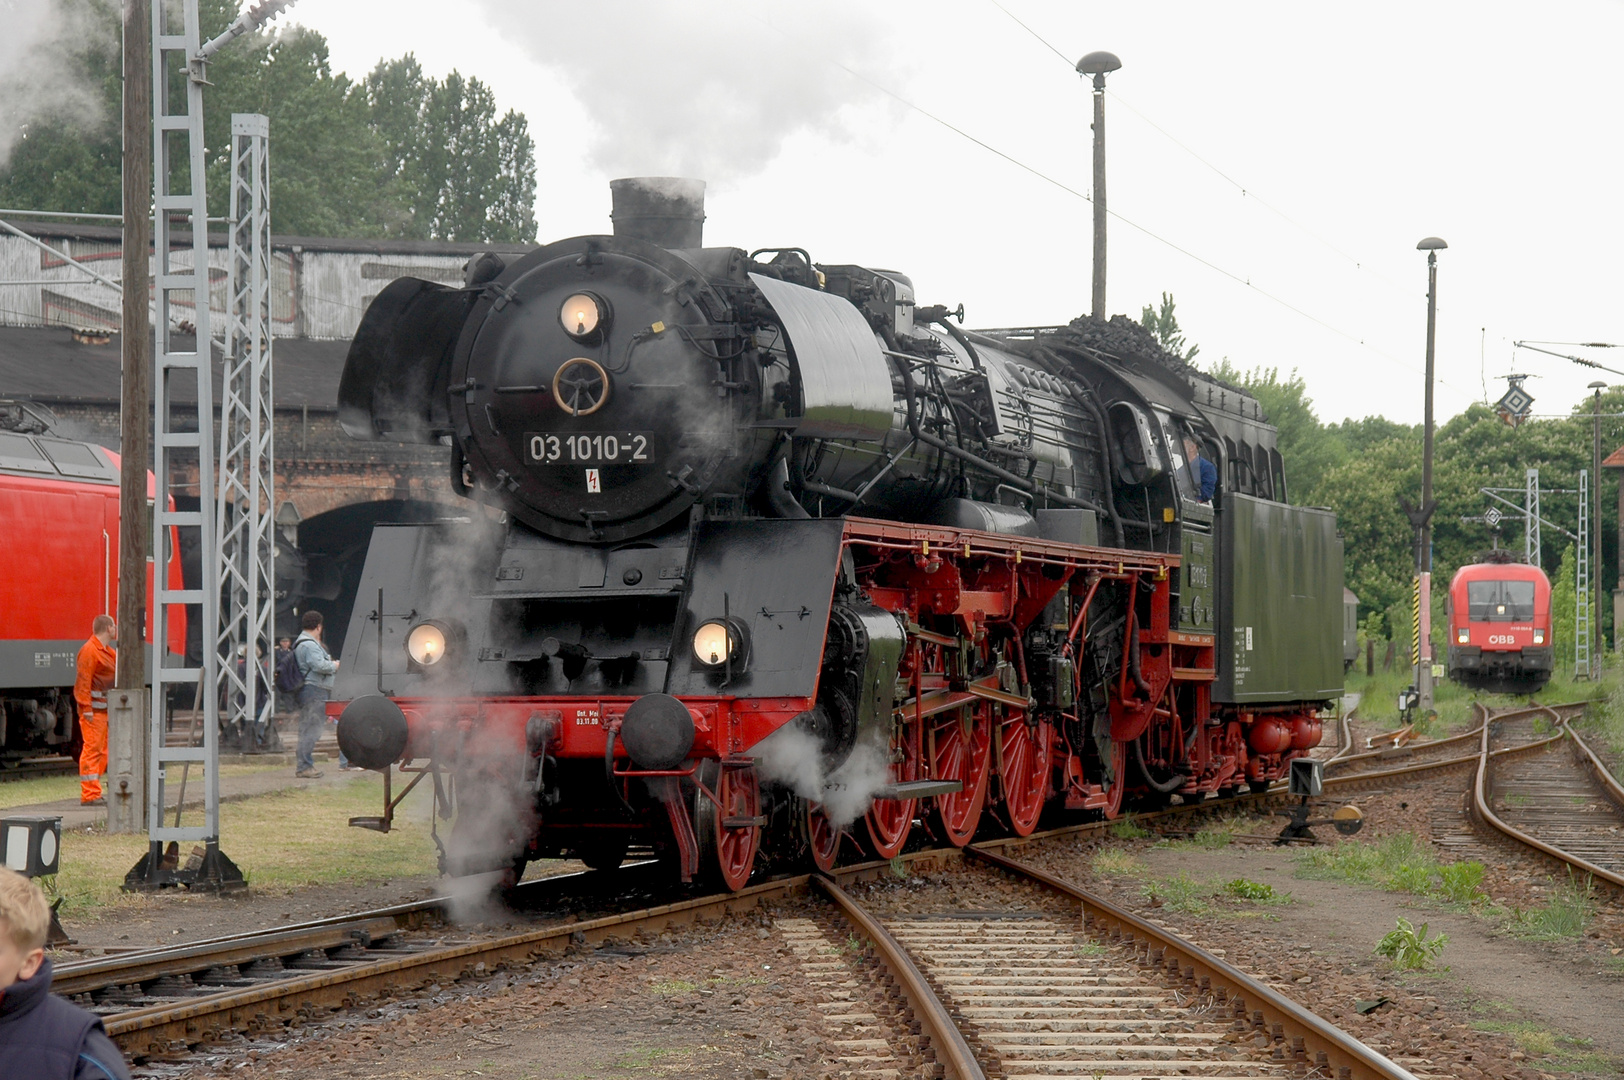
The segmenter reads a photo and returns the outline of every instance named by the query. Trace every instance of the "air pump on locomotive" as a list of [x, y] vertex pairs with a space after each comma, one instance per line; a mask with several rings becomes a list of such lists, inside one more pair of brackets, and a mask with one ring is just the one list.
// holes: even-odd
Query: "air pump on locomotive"
[[[571, 854], [598, 868], [653, 847], [686, 879], [703, 874], [737, 889], [769, 858], [806, 858], [826, 869], [847, 853], [894, 857], [919, 821], [937, 839], [963, 846], [982, 828], [1030, 833], [1046, 809], [1103, 811], [1267, 786], [1320, 740], [1319, 710], [1341, 692], [1342, 545], [1329, 512], [1286, 505], [1283, 462], [1255, 400], [1168, 357], [1127, 319], [976, 333], [958, 327], [963, 311], [916, 304], [909, 278], [892, 271], [818, 263], [804, 250], [702, 246], [702, 183], [650, 179], [614, 181], [614, 233], [551, 242], [510, 263], [491, 253], [470, 260], [461, 289], [404, 277], [387, 286], [366, 311], [342, 376], [339, 418], [352, 437], [446, 444], [454, 490], [478, 504], [465, 518], [375, 530], [332, 704], [349, 760], [386, 773], [384, 814], [351, 823], [386, 830], [400, 799], [391, 776], [432, 783], [438, 816], [456, 818], [440, 850], [449, 873], [521, 872], [527, 859]], [[1202, 502], [1187, 439], [1220, 471], [1216, 495]]]

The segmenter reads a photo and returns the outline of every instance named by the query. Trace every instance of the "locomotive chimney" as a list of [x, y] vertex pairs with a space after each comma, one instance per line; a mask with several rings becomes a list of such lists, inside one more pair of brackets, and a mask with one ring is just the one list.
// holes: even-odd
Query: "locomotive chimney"
[[704, 220], [704, 180], [668, 177], [636, 177], [611, 180], [613, 235], [635, 238], [669, 249], [698, 248], [702, 246], [702, 224]]

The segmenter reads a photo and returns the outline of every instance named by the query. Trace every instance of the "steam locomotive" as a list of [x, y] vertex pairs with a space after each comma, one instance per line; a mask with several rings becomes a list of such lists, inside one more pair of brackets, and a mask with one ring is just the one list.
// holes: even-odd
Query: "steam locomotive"
[[596, 868], [617, 865], [631, 848], [657, 850], [685, 880], [702, 875], [737, 890], [769, 859], [806, 859], [826, 869], [853, 852], [894, 857], [918, 822], [940, 841], [963, 846], [982, 828], [1031, 833], [1046, 809], [1103, 812], [1267, 786], [1320, 740], [1319, 710], [1341, 692], [1342, 544], [1329, 511], [1289, 506], [1276, 438], [1254, 399], [1179, 362], [1129, 319], [971, 333], [957, 311], [917, 303], [909, 277], [895, 271], [817, 262], [802, 248], [703, 247], [703, 185], [692, 180], [614, 180], [613, 234], [558, 240], [509, 263], [491, 253], [471, 259], [461, 289], [404, 277], [383, 289], [360, 322], [340, 384], [340, 423], [353, 438], [444, 443], [453, 486], [473, 504], [467, 521], [376, 528], [331, 705], [348, 759], [385, 773], [384, 813], [351, 823], [387, 831], [398, 803], [392, 771], [432, 780], [439, 817], [456, 819], [440, 851], [446, 872], [522, 874], [527, 860], [570, 853]]

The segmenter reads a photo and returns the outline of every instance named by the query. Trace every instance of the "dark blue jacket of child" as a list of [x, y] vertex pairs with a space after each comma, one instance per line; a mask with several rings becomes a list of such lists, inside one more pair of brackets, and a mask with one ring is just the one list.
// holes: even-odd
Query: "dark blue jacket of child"
[[131, 1080], [122, 1054], [106, 1033], [101, 1020], [89, 1012], [49, 992], [53, 976], [51, 964], [47, 958], [31, 978], [18, 981], [0, 993], [0, 1077], [36, 1080]]

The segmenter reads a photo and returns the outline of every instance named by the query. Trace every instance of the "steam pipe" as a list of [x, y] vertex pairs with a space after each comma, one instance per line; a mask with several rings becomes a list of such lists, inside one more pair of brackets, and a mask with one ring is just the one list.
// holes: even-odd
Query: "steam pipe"
[[[931, 322], [942, 326], [965, 350], [977, 372], [984, 374], [984, 368], [978, 353], [968, 338], [960, 328], [954, 326], [948, 319], [945, 309], [940, 316], [931, 320]], [[959, 312], [962, 314], [962, 304]]]
[[807, 519], [811, 516], [788, 491], [789, 477], [786, 443], [785, 452], [779, 455], [771, 469], [765, 484], [767, 501], [777, 517], [789, 519]]
[[1140, 649], [1139, 628], [1135, 624], [1130, 633], [1128, 656], [1128, 668], [1130, 676], [1139, 690], [1147, 696], [1151, 694], [1151, 687], [1141, 674], [1140, 661]]
[[1033, 495], [1039, 495], [1046, 500], [1068, 506], [1092, 510], [1097, 513], [1103, 513], [1105, 509], [1090, 501], [1039, 490], [1037, 486], [1027, 479], [993, 464], [978, 456], [921, 430], [915, 421], [911, 434], [919, 441], [973, 464], [1011, 485]]
[[1141, 745], [1142, 737], [1132, 741], [1135, 762], [1141, 774], [1149, 786], [1159, 794], [1171, 794], [1188, 782], [1188, 776], [1176, 775], [1165, 782], [1158, 782], [1152, 777], [1144, 760]]

